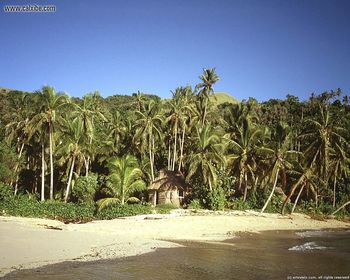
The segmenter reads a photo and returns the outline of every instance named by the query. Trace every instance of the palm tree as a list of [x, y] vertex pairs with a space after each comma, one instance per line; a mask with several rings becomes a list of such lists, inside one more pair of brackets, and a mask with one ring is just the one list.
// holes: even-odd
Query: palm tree
[[107, 120], [102, 112], [99, 107], [100, 102], [99, 101], [100, 96], [98, 92], [93, 92], [95, 93], [88, 94], [83, 97], [83, 101], [81, 105], [74, 104], [74, 109], [73, 116], [78, 117], [82, 120], [83, 132], [87, 136], [89, 140], [86, 146], [85, 157], [85, 176], [88, 176], [90, 164], [92, 153], [92, 143], [94, 139], [94, 134], [96, 130], [96, 120], [100, 120], [107, 121]]
[[210, 190], [211, 192], [217, 183], [217, 168], [221, 166], [225, 165], [225, 159], [223, 155], [224, 145], [220, 141], [220, 137], [216, 134], [214, 132], [209, 124], [201, 128], [196, 127], [196, 136], [194, 140], [193, 152], [189, 155], [187, 163], [188, 163], [188, 170], [187, 179], [190, 179], [194, 174], [198, 174], [204, 184], [208, 184]]
[[273, 195], [276, 188], [278, 179], [281, 173], [282, 184], [284, 191], [286, 187], [286, 172], [288, 167], [289, 169], [292, 165], [289, 161], [290, 155], [298, 152], [289, 150], [292, 137], [289, 127], [286, 126], [279, 123], [273, 131], [272, 131], [269, 145], [264, 147], [259, 148], [257, 151], [264, 155], [264, 159], [270, 167], [269, 176], [270, 174], [270, 181], [274, 180], [273, 187], [269, 196], [266, 202], [261, 211], [262, 214], [268, 205]]
[[145, 101], [144, 98], [144, 94], [139, 91], [136, 91], [138, 92], [133, 94], [133, 95], [136, 99], [137, 109], [139, 111], [143, 111], [144, 109], [144, 105]]
[[155, 178], [154, 173], [154, 167], [155, 145], [155, 140], [156, 138], [160, 139], [162, 134], [160, 129], [163, 121], [162, 117], [159, 113], [159, 109], [157, 105], [153, 100], [147, 106], [145, 112], [136, 111], [136, 120], [134, 126], [135, 130], [136, 129], [134, 137], [134, 141], [140, 145], [140, 151], [142, 152], [148, 149], [149, 162], [150, 160], [151, 178], [153, 182]]
[[333, 148], [332, 149], [331, 158], [330, 156], [331, 164], [331, 173], [333, 176], [333, 207], [337, 206], [336, 205], [336, 187], [338, 178], [346, 178], [349, 176], [350, 168], [350, 159], [347, 154], [346, 151], [350, 149], [348, 149], [348, 144], [346, 143], [335, 143], [335, 147]]
[[139, 167], [136, 157], [129, 155], [125, 155], [120, 158], [116, 157], [109, 160], [108, 166], [110, 173], [108, 177], [108, 181], [109, 183], [108, 188], [114, 197], [106, 198], [102, 199], [97, 202], [100, 210], [108, 206], [108, 205], [121, 203], [123, 205], [129, 198], [132, 193], [136, 191], [143, 191], [146, 187], [145, 183], [142, 179], [142, 172]]
[[57, 154], [61, 154], [62, 156], [60, 160], [62, 162], [68, 161], [69, 171], [64, 201], [67, 202], [69, 195], [71, 186], [72, 178], [76, 160], [80, 160], [81, 161], [84, 157], [83, 149], [85, 142], [83, 131], [83, 122], [80, 118], [76, 118], [71, 122], [66, 120], [65, 125], [62, 130], [63, 134], [64, 140], [61, 145], [57, 151]]
[[244, 183], [244, 190], [243, 201], [246, 201], [248, 188], [248, 174], [255, 182], [256, 156], [256, 147], [258, 138], [261, 133], [261, 130], [254, 126], [252, 124], [247, 118], [243, 118], [241, 124], [238, 126], [236, 138], [231, 139], [229, 135], [226, 135], [225, 138], [227, 139], [232, 151], [229, 157], [229, 161], [231, 161], [233, 165], [233, 172], [238, 173], [239, 179], [239, 186], [240, 191], [243, 183]]
[[18, 162], [15, 167], [14, 172], [16, 174], [15, 179], [14, 193], [16, 196], [18, 189], [18, 179], [19, 175], [18, 173], [19, 165], [24, 149], [25, 144], [30, 140], [30, 136], [31, 131], [30, 120], [33, 114], [32, 106], [29, 101], [28, 94], [24, 93], [19, 96], [15, 100], [15, 107], [10, 107], [7, 113], [7, 117], [12, 121], [6, 124], [5, 129], [7, 143], [10, 144], [15, 140], [15, 144], [18, 155]]
[[329, 172], [330, 162], [330, 156], [332, 148], [337, 142], [346, 142], [340, 132], [345, 130], [336, 125], [336, 118], [331, 114], [327, 105], [319, 105], [320, 112], [320, 116], [318, 120], [312, 119], [307, 120], [308, 127], [306, 132], [299, 137], [306, 143], [310, 143], [305, 151], [305, 155], [309, 162], [307, 165], [311, 166], [311, 163], [313, 163], [316, 170], [321, 178], [324, 182], [326, 187], [328, 187], [328, 183], [330, 176]]
[[298, 176], [295, 182], [292, 186], [290, 192], [285, 199], [282, 205], [281, 213], [284, 215], [285, 208], [287, 204], [290, 200], [291, 198], [294, 194], [298, 187], [300, 187], [299, 193], [298, 194], [294, 202], [294, 205], [292, 211], [293, 212], [304, 189], [310, 189], [313, 194], [317, 205], [318, 196], [317, 191], [317, 190], [319, 183], [320, 185], [320, 181], [319, 179], [315, 174], [311, 167], [303, 166], [303, 165], [299, 163], [294, 163], [295, 169], [288, 171], [292, 174], [296, 174]]
[[[170, 141], [169, 144], [169, 160], [170, 164], [169, 169], [173, 171], [175, 170], [176, 161], [179, 157], [178, 164], [178, 170], [180, 171], [183, 158], [183, 150], [185, 138], [186, 124], [189, 116], [190, 104], [188, 104], [189, 100], [189, 96], [191, 91], [190, 87], [178, 87], [173, 93], [173, 98], [166, 103], [170, 111], [166, 113], [170, 115], [166, 119], [167, 123], [169, 123], [172, 130], [173, 150], [172, 160], [170, 160], [171, 156], [170, 154], [171, 152]], [[177, 156], [177, 151], [178, 147], [180, 151], [180, 157]], [[177, 145], [179, 141], [179, 148]]]
[[40, 112], [31, 120], [35, 125], [40, 128], [44, 127], [49, 138], [49, 147], [50, 169], [50, 199], [53, 199], [54, 187], [54, 168], [53, 159], [54, 139], [55, 127], [62, 119], [59, 113], [59, 111], [63, 106], [67, 105], [69, 100], [67, 96], [63, 94], [57, 94], [54, 88], [48, 86], [44, 86], [40, 92], [37, 92], [38, 102], [40, 105]]
[[115, 154], [116, 153], [117, 154], [121, 145], [121, 141], [126, 132], [126, 126], [124, 120], [124, 119], [121, 114], [117, 111], [115, 111], [115, 113], [114, 111], [109, 119], [108, 117], [108, 127], [107, 134], [108, 134], [107, 138]]
[[220, 79], [218, 75], [216, 74], [215, 69], [216, 68], [213, 68], [209, 69], [203, 69], [203, 74], [198, 78], [200, 78], [202, 82], [195, 87], [199, 90], [198, 95], [199, 102], [202, 114], [201, 115], [201, 123], [203, 127], [206, 119], [207, 111], [209, 96], [213, 94], [214, 94], [213, 87], [214, 84]]

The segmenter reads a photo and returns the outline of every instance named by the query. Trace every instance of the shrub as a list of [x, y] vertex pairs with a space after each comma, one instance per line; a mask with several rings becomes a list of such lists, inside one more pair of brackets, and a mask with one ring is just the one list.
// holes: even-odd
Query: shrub
[[97, 189], [97, 175], [93, 174], [91, 174], [91, 175], [78, 178], [72, 190], [72, 196], [73, 200], [78, 202], [79, 203], [93, 203], [94, 201], [95, 194]]
[[167, 214], [170, 213], [171, 210], [177, 209], [179, 208], [175, 205], [171, 204], [160, 204], [156, 206], [156, 209], [157, 213], [163, 214]]
[[244, 210], [249, 209], [249, 205], [245, 202], [244, 203], [242, 198], [237, 198], [231, 201], [233, 202], [230, 202], [230, 208], [234, 210]]
[[14, 196], [14, 192], [12, 187], [7, 185], [0, 182], [0, 201], [4, 200], [8, 200], [10, 199]]
[[95, 209], [94, 205], [80, 204], [69, 203], [65, 203], [57, 201], [49, 201], [41, 202], [34, 200], [27, 196], [22, 195], [20, 196], [13, 197], [5, 201], [0, 201], [0, 213], [8, 215], [16, 216], [29, 217], [42, 218], [55, 219], [59, 220], [63, 222], [86, 222], [92, 220], [94, 215]]
[[202, 209], [202, 206], [199, 199], [193, 199], [189, 204], [188, 208], [190, 209], [194, 209], [199, 210], [197, 209]]
[[226, 201], [225, 193], [223, 189], [220, 187], [216, 187], [218, 188], [214, 188], [211, 192], [210, 191], [207, 197], [207, 201], [209, 209], [214, 210], [224, 210], [225, 205]]
[[131, 205], [125, 204], [123, 205], [116, 205], [104, 208], [96, 214], [96, 218], [103, 220], [108, 220], [117, 218], [122, 217], [138, 215], [145, 214], [149, 214], [153, 212], [152, 207], [148, 205], [133, 204]]

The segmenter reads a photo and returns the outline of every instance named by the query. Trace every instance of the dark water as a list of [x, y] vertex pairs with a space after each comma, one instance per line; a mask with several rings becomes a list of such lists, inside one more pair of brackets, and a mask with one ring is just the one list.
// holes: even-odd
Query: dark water
[[139, 256], [113, 260], [84, 263], [74, 262], [67, 262], [36, 269], [13, 272], [4, 278], [9, 279], [153, 279], [199, 279], [203, 280], [244, 279], [350, 279], [350, 230], [343, 231], [316, 231], [296, 232], [277, 231], [260, 234], [243, 234], [232, 240], [219, 243], [182, 243], [186, 247], [169, 249], [160, 249], [155, 252]]

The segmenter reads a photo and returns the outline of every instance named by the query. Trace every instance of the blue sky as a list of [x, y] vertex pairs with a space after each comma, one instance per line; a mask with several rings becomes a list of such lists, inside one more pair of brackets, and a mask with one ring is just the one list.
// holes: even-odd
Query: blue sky
[[[239, 1], [175, 0], [157, 0], [101, 1], [75, 0], [43, 1], [1, 0], [0, 23], [0, 86], [30, 91], [39, 89], [46, 84], [52, 85], [59, 91], [65, 91], [74, 96], [80, 96], [98, 89], [104, 97], [118, 93], [130, 94], [138, 90], [149, 93], [153, 93], [165, 98], [178, 86], [198, 83], [202, 68], [216, 67], [220, 80], [215, 86], [216, 91], [225, 91], [239, 99], [246, 99], [251, 96], [261, 100], [273, 98], [283, 98], [288, 94], [294, 94], [305, 100], [312, 92], [318, 93], [340, 87], [348, 95], [350, 90], [350, 0], [292, 0], [288, 1], [246, 0]], [[5, 13], [2, 6], [10, 4], [55, 4], [57, 9], [56, 13]]]

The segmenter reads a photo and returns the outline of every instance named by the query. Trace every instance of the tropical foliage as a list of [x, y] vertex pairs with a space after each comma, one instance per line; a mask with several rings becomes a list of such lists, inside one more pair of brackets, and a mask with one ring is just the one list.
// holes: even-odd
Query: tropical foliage
[[[225, 103], [218, 105], [215, 101], [215, 85], [221, 80], [214, 69], [204, 69], [197, 85], [177, 87], [172, 93], [172, 99], [162, 100], [157, 96], [138, 92], [131, 95], [116, 95], [104, 98], [97, 92], [87, 94], [81, 98], [73, 98], [64, 93], [57, 93], [54, 88], [47, 86], [34, 93], [7, 91], [0, 94], [0, 188], [11, 187], [13, 196], [25, 194], [33, 199], [92, 204], [96, 202], [109, 218], [125, 208], [109, 210], [111, 204], [144, 203], [147, 199], [146, 187], [154, 180], [161, 169], [181, 172], [192, 190], [185, 205], [215, 209], [232, 208], [241, 209], [247, 207], [258, 208], [262, 211], [294, 211], [302, 208], [323, 209], [329, 214], [350, 200], [350, 180], [348, 176], [350, 167], [350, 108], [347, 95], [342, 95], [340, 90], [325, 92], [318, 95], [312, 94], [308, 100], [300, 101], [297, 97], [289, 95], [283, 100], [273, 99], [260, 103], [252, 97], [237, 104]], [[342, 208], [342, 214], [349, 210], [347, 206]]]

